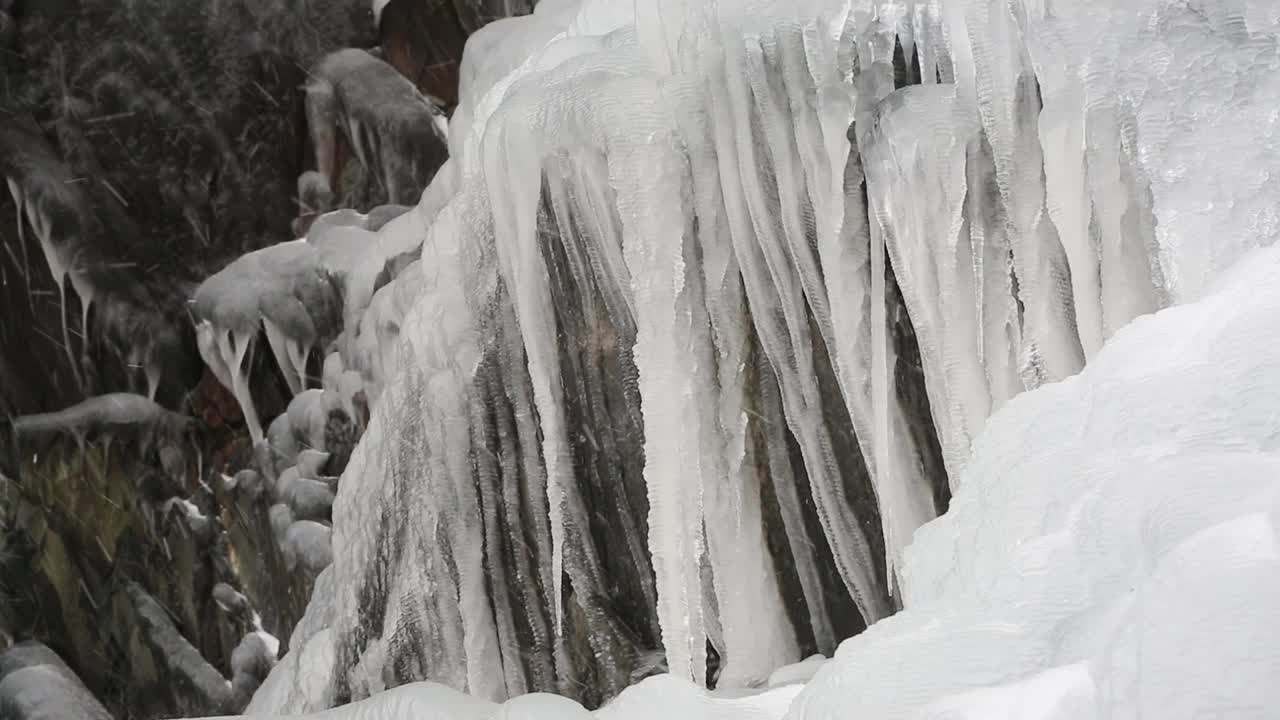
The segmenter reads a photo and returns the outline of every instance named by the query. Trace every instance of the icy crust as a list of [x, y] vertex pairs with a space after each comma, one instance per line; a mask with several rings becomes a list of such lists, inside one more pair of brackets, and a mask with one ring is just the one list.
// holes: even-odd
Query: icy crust
[[849, 718], [945, 718], [1268, 717], [1280, 710], [1280, 691], [1266, 679], [1280, 672], [1280, 627], [1271, 619], [1280, 594], [1280, 455], [1274, 411], [1280, 399], [1280, 288], [1274, 281], [1280, 253], [1270, 248], [1246, 257], [1218, 291], [1200, 301], [1141, 318], [1117, 333], [1080, 375], [1017, 398], [987, 425], [948, 513], [917, 532], [903, 571], [905, 610], [843, 644], [831, 663], [810, 683], [787, 715], [793, 720]]

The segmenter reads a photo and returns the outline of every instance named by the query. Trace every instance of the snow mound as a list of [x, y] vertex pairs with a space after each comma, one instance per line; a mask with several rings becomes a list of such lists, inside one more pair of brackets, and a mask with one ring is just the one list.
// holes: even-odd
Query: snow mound
[[[800, 686], [791, 686], [736, 697], [720, 696], [674, 676], [664, 675], [651, 677], [625, 691], [610, 704], [594, 712], [589, 712], [570, 699], [543, 693], [530, 693], [499, 704], [474, 697], [433, 682], [418, 682], [385, 691], [360, 702], [307, 716], [313, 720], [577, 720], [595, 718], [602, 720], [647, 720], [658, 717], [678, 718], [682, 720], [767, 720], [780, 718], [798, 691]], [[282, 718], [286, 716], [253, 713], [250, 709], [249, 716], [261, 718]]]

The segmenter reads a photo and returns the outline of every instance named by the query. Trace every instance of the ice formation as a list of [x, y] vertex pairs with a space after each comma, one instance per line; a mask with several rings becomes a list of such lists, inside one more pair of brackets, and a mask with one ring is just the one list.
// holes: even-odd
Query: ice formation
[[[904, 610], [843, 644], [832, 661], [814, 659], [777, 671], [772, 682], [799, 695], [740, 697], [736, 716], [811, 720], [852, 717], [957, 719], [966, 718], [1240, 717], [1269, 717], [1280, 705], [1280, 696], [1268, 679], [1280, 670], [1280, 631], [1270, 619], [1280, 595], [1280, 492], [1274, 409], [1280, 398], [1279, 286], [1270, 280], [1280, 271], [1280, 249], [1265, 249], [1249, 256], [1201, 300], [1139, 319], [1119, 332], [1079, 375], [1025, 394], [994, 417], [977, 444], [948, 514], [924, 527], [905, 555]], [[675, 677], [651, 678], [596, 713], [605, 718], [699, 717], [700, 692]], [[414, 718], [387, 698], [345, 707], [335, 717]], [[560, 720], [578, 715], [559, 707], [537, 714], [509, 716]], [[473, 717], [459, 702], [440, 704], [449, 720]], [[402, 697], [443, 691], [409, 686], [395, 691]], [[785, 678], [807, 679], [817, 673], [803, 690]]]
[[[304, 241], [263, 251], [307, 279], [297, 285], [263, 274], [274, 293], [340, 277], [323, 322], [286, 324], [256, 288], [225, 313], [208, 303], [207, 359], [233, 387], [262, 318], [279, 367], [300, 380], [310, 352], [326, 353], [321, 389], [300, 393], [268, 444], [289, 448], [272, 517], [299, 559], [312, 544], [295, 516], [300, 451], [318, 445], [307, 405], [352, 408], [361, 396], [372, 412], [333, 501], [332, 558], [288, 653], [253, 701], [253, 713], [313, 711], [383, 693], [350, 712], [392, 717], [388, 687], [429, 679], [488, 702], [548, 690], [596, 705], [639, 679], [655, 650], [666, 658], [669, 709], [696, 708], [709, 679], [720, 694], [766, 684], [775, 670], [876, 623], [839, 650], [795, 702], [744, 702], [762, 717], [988, 717], [1029, 703], [1048, 717], [1177, 716], [1210, 709], [1266, 714], [1276, 639], [1260, 609], [1274, 605], [1275, 545], [1269, 459], [1280, 299], [1267, 281], [1279, 228], [1280, 14], [1268, 3], [1239, 0], [1091, 0], [1051, 5], [1031, 0], [725, 0], [719, 3], [544, 0], [532, 16], [492, 23], [469, 41], [445, 164], [415, 210], [374, 233], [334, 215]], [[622, 696], [597, 714], [646, 713]], [[220, 303], [240, 287], [230, 269]], [[519, 718], [521, 701], [491, 712]], [[1230, 682], [1207, 671], [1241, 667]]]

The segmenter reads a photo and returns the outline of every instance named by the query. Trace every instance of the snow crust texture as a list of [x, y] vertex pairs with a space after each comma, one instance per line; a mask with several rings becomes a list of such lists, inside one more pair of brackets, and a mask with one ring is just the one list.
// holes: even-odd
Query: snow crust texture
[[[312, 711], [355, 700], [424, 678], [492, 703], [549, 690], [596, 705], [664, 662], [672, 677], [640, 684], [642, 704], [701, 694], [711, 666], [718, 693], [765, 685], [776, 670], [856, 633], [793, 703], [746, 702], [761, 718], [1194, 717], [1199, 711], [1258, 718], [1278, 710], [1265, 679], [1275, 673], [1274, 459], [1278, 302], [1273, 284], [1280, 184], [1280, 13], [1268, 2], [958, 0], [649, 2], [544, 0], [532, 16], [493, 22], [470, 40], [448, 139], [450, 156], [413, 212], [375, 232], [326, 216], [304, 242], [262, 251], [307, 281], [283, 289], [297, 299], [313, 280], [334, 287], [331, 306], [302, 301], [294, 324], [255, 296], [208, 295], [206, 358], [234, 388], [261, 315], [278, 363], [296, 376], [313, 348], [328, 352], [322, 398], [351, 405], [359, 392], [373, 410], [333, 500], [332, 565], [302, 627], [308, 630], [256, 696], [251, 713]], [[651, 718], [656, 706], [626, 711], [626, 693], [598, 713]], [[538, 699], [490, 710], [507, 718]], [[302, 520], [282, 519], [286, 540]]]

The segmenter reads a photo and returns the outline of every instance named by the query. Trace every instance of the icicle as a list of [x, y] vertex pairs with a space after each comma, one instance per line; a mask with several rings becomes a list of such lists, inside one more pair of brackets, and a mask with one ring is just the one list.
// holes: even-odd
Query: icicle
[[287, 337], [276, 323], [264, 316], [262, 320], [270, 350], [289, 387], [292, 394], [297, 395], [305, 388], [305, 355], [301, 354], [301, 343]]
[[210, 321], [204, 320], [196, 324], [196, 332], [197, 346], [203, 360], [222, 385], [228, 389], [233, 387], [232, 374], [222, 355], [218, 338], [219, 333]]
[[[922, 8], [917, 7], [917, 0], [903, 0], [903, 6], [897, 10], [901, 13], [895, 28], [902, 51], [904, 64], [910, 77], [917, 51], [916, 22], [917, 15]], [[921, 63], [920, 67], [922, 76], [924, 67]]]
[[152, 360], [149, 359], [144, 362], [144, 371], [147, 382], [148, 394], [148, 398], [154, 401], [160, 383], [162, 371], [160, 367]]
[[[740, 40], [726, 43], [723, 65], [714, 66], [709, 75], [706, 90], [723, 187], [728, 225], [761, 342], [778, 372], [788, 424], [799, 441], [809, 473], [820, 520], [830, 540], [841, 576], [864, 616], [873, 621], [888, 612], [875, 579], [876, 573], [865, 533], [846, 509], [850, 506], [828, 432], [820, 415], [822, 401], [814, 369], [814, 343], [803, 291], [786, 252], [767, 239], [776, 237], [775, 219], [758, 177], [763, 175], [752, 122], [756, 114], [750, 102], [751, 91], [744, 78], [727, 69], [743, 67], [746, 62]], [[732, 29], [725, 29], [726, 38], [738, 35]]]
[[[508, 364], [505, 360], [505, 348], [498, 346], [494, 374], [498, 377], [489, 377], [487, 391], [498, 406], [494, 408], [496, 452], [500, 481], [498, 486], [506, 532], [511, 537], [527, 531], [527, 523], [539, 523], [541, 517], [525, 518], [521, 498], [525, 470], [519, 452], [518, 431], [507, 403], [511, 402], [510, 393], [504, 385], [520, 382], [519, 375], [508, 374]], [[510, 552], [514, 564], [512, 593], [532, 637], [531, 646], [524, 656], [531, 686], [538, 689], [552, 687], [556, 676], [553, 649], [553, 639], [537, 593], [540, 572], [538, 554], [513, 543]], [[519, 639], [511, 639], [518, 646]]]
[[1052, 74], [1042, 73], [1037, 76], [1044, 105], [1038, 117], [1039, 140], [1044, 150], [1045, 206], [1061, 240], [1069, 265], [1077, 330], [1086, 360], [1092, 358], [1104, 341], [1103, 313], [1104, 309], [1100, 281], [1100, 254], [1090, 233], [1092, 207], [1086, 201], [1084, 115], [1083, 92], [1073, 83], [1060, 89]]
[[523, 117], [505, 125], [491, 118], [494, 129], [485, 135], [483, 158], [491, 196], [508, 199], [493, 206], [494, 226], [501, 270], [509, 285], [525, 344], [536, 405], [542, 425], [552, 543], [551, 569], [557, 635], [562, 631], [563, 600], [564, 486], [572, 480], [572, 465], [564, 422], [555, 318], [536, 232], [540, 169], [533, 140], [515, 128], [530, 121]]
[[73, 376], [81, 390], [85, 387], [79, 364], [75, 356], [69, 333], [66, 311], [66, 286], [69, 273], [53, 242], [52, 231], [47, 218], [39, 210], [28, 207], [28, 213], [36, 234], [38, 238], [48, 266], [59, 292], [59, 304], [64, 350], [67, 356]]
[[252, 439], [255, 446], [264, 440], [263, 431], [255, 409], [248, 382], [248, 369], [245, 365], [252, 360], [252, 348], [255, 331], [219, 331], [216, 335], [217, 348], [221, 363], [230, 375], [232, 393], [240, 406]]
[[1127, 172], [1127, 154], [1120, 142], [1121, 124], [1117, 115], [1119, 109], [1109, 103], [1098, 103], [1089, 110], [1087, 136], [1088, 180], [1092, 188], [1090, 200], [1097, 212], [1094, 222], [1095, 241], [1099, 247], [1092, 248], [1105, 271], [1101, 279], [1099, 333], [1106, 338], [1139, 315], [1154, 311], [1159, 307], [1145, 250], [1146, 242], [1154, 243], [1154, 229], [1143, 222], [1151, 210], [1141, 205], [1131, 181], [1132, 172]]
[[[870, 292], [871, 306], [870, 327], [872, 339], [871, 385], [874, 449], [874, 465], [879, 484], [886, 487], [895, 484], [894, 469], [891, 463], [889, 449], [892, 442], [892, 426], [889, 420], [889, 403], [895, 392], [895, 379], [891, 371], [888, 340], [889, 330], [886, 309], [886, 267], [885, 239], [878, 229], [878, 224], [873, 223], [871, 235], [871, 285]], [[886, 546], [897, 546], [906, 539], [888, 536], [890, 523], [885, 523], [886, 537]], [[891, 564], [888, 568], [888, 577], [893, 577], [897, 569]]]
[[1034, 72], [1007, 5], [996, 2], [974, 2], [961, 5], [947, 3], [948, 34], [957, 68], [957, 88], [961, 100], [976, 106], [991, 148], [1001, 197], [1007, 212], [1013, 259], [1023, 311], [1022, 375], [1028, 388], [1073, 375], [1085, 361], [1080, 339], [1075, 329], [1071, 282], [1067, 281], [1068, 260], [1058, 233], [1045, 212], [1044, 152], [1041, 147], [1038, 124], [1041, 110]]
[[[551, 535], [545, 468], [540, 461], [537, 423], [527, 365], [514, 308], [506, 302], [500, 312], [500, 339], [499, 352], [516, 426], [517, 442], [522, 451], [519, 459], [521, 484], [520, 490], [525, 503], [523, 514], [532, 524], [533, 558], [538, 577], [538, 585], [546, 595], [553, 587], [550, 558], [555, 554]], [[552, 632], [553, 662], [559, 682], [564, 683], [570, 677], [572, 666], [560, 627], [552, 618]], [[555, 605], [554, 596], [547, 595], [546, 599], [554, 612]]]
[[978, 358], [979, 322], [974, 299], [984, 278], [974, 278], [975, 263], [966, 218], [968, 141], [977, 133], [976, 123], [956, 103], [953, 85], [911, 86], [895, 92], [883, 109], [875, 132], [865, 148], [869, 193], [918, 342], [934, 419], [949, 477], [960, 478], [974, 440], [989, 415], [990, 393], [985, 369]]
[[33, 303], [29, 288], [31, 283], [29, 257], [25, 236], [25, 219], [30, 210], [27, 204], [25, 195], [20, 185], [13, 178], [6, 178], [9, 190], [17, 206], [15, 215], [19, 242], [23, 265], [22, 269], [28, 289], [28, 299], [29, 307]]
[[305, 344], [300, 341], [292, 341], [288, 347], [288, 353], [293, 369], [299, 380], [300, 387], [305, 389], [307, 384], [307, 366], [312, 350], [311, 346]]
[[17, 235], [21, 243], [25, 242], [24, 231], [24, 215], [26, 210], [25, 203], [25, 197], [21, 187], [16, 180], [6, 177], [6, 183], [12, 198], [16, 205], [16, 211]]
[[89, 313], [95, 298], [94, 289], [88, 280], [87, 274], [82, 271], [73, 270], [69, 274], [69, 279], [80, 300], [81, 308], [81, 318], [82, 342], [86, 348], [89, 341]]
[[263, 317], [263, 323], [269, 347], [278, 367], [281, 371], [292, 394], [297, 395], [301, 389], [296, 376], [293, 372], [287, 356], [286, 345], [288, 341], [283, 335], [278, 326], [268, 318]]
[[836, 635], [821, 578], [814, 555], [814, 546], [808, 535], [787, 445], [782, 419], [783, 411], [776, 380], [772, 376], [773, 368], [761, 357], [757, 362], [758, 385], [761, 394], [760, 419], [766, 439], [765, 448], [768, 470], [775, 492], [789, 545], [801, 588], [818, 651], [830, 656], [841, 638]]

